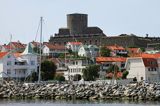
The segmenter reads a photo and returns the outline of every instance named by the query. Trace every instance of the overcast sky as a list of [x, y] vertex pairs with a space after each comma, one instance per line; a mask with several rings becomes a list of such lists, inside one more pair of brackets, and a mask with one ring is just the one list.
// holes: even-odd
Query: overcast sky
[[106, 35], [111, 36], [118, 35], [124, 33], [128, 34], [132, 33], [141, 36], [145, 36], [146, 32], [151, 36], [160, 36], [160, 0], [0, 0], [0, 44], [8, 43], [10, 38], [10, 34], [13, 34], [12, 41], [20, 40], [22, 42], [27, 43], [35, 39], [40, 17], [43, 16], [44, 18], [43, 33], [43, 37], [44, 41], [48, 41], [51, 34], [57, 33], [59, 28], [67, 26], [66, 18], [66, 14], [75, 13], [83, 13], [88, 14], [89, 21], [88, 26], [98, 26], [103, 30]]

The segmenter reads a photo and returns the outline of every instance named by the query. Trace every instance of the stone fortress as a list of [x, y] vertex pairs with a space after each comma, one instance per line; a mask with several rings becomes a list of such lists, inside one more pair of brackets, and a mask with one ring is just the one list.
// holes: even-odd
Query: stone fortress
[[68, 14], [67, 17], [67, 28], [59, 28], [59, 29], [58, 33], [53, 36], [51, 36], [49, 42], [55, 44], [65, 45], [67, 42], [74, 41], [78, 41], [83, 43], [84, 44], [88, 44], [86, 45], [93, 44], [99, 46], [108, 45], [112, 45], [116, 44], [121, 46], [128, 47], [147, 47], [148, 44], [156, 43], [160, 43], [160, 38], [158, 37], [159, 38], [152, 37], [148, 37], [148, 35], [145, 37], [139, 37], [135, 35], [131, 34], [132, 35], [122, 34], [118, 36], [106, 36], [100, 28], [96, 26], [94, 27], [88, 27], [88, 16], [87, 14], [83, 14], [75, 13], [73, 14]]

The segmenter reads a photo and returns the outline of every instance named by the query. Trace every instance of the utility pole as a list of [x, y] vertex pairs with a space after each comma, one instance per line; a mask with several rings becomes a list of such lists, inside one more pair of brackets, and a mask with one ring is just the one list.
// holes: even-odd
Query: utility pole
[[43, 17], [40, 17], [41, 26], [40, 27], [40, 52], [39, 65], [39, 72], [38, 79], [38, 83], [40, 83], [41, 79], [41, 63], [42, 59], [41, 61], [42, 57], [41, 59], [42, 51], [42, 27]]

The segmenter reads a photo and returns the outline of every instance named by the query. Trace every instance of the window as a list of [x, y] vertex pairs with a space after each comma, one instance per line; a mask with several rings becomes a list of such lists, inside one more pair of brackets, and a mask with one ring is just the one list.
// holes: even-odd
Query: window
[[95, 40], [95, 45], [97, 45], [97, 40]]
[[27, 71], [23, 70], [23, 74], [27, 73], [25, 72]]
[[125, 64], [123, 62], [121, 65], [121, 68], [124, 68], [125, 66]]
[[9, 58], [12, 56], [10, 55], [6, 56]]
[[157, 71], [157, 69], [155, 68], [148, 68], [148, 71]]
[[87, 44], [87, 41], [84, 41], [84, 44]]
[[35, 65], [35, 61], [31, 61], [31, 65]]
[[76, 65], [78, 65], [78, 62], [76, 60]]
[[105, 67], [109, 67], [111, 65], [109, 64], [104, 64]]
[[11, 65], [11, 61], [7, 61], [7, 65]]
[[11, 74], [11, 70], [9, 69], [7, 69], [7, 74]]
[[90, 39], [90, 44], [92, 44], [92, 41]]

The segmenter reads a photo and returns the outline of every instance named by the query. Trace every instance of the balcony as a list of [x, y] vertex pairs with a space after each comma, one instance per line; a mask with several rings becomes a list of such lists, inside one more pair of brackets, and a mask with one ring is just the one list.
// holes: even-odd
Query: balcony
[[15, 62], [14, 67], [14, 69], [27, 69], [28, 67], [28, 66], [27, 62]]

